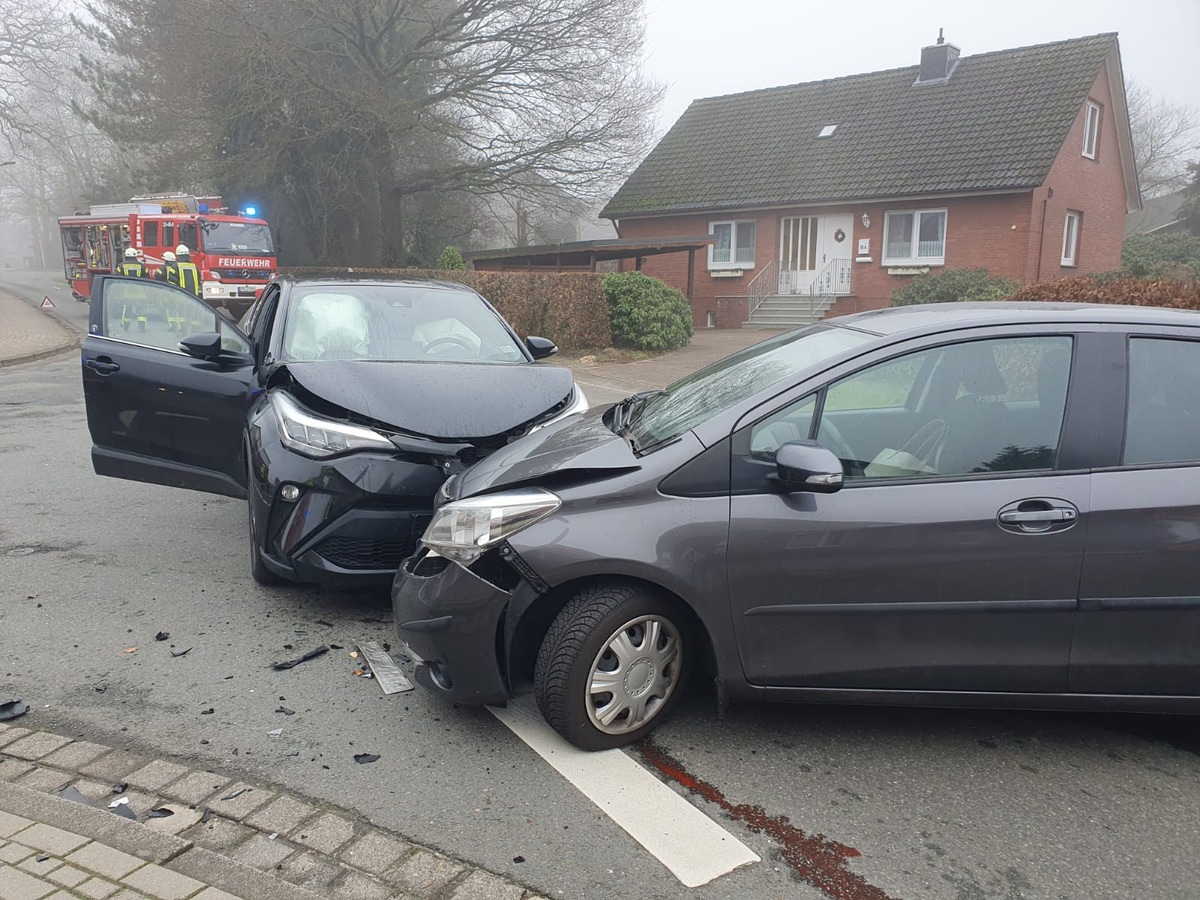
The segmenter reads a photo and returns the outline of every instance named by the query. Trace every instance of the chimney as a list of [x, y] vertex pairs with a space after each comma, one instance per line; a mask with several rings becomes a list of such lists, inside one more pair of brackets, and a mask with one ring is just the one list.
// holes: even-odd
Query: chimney
[[940, 28], [936, 44], [922, 48], [920, 67], [917, 83], [922, 83], [943, 81], [949, 78], [956, 65], [959, 56], [960, 50], [956, 45], [945, 43], [942, 29]]

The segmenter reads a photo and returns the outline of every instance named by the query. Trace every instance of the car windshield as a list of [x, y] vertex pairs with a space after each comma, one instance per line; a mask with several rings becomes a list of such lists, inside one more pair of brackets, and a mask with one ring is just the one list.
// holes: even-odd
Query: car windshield
[[294, 288], [284, 328], [283, 343], [284, 358], [294, 361], [349, 359], [394, 361], [527, 362], [527, 357], [497, 315], [474, 293], [440, 287], [405, 284], [388, 285], [322, 284]]
[[787, 333], [749, 347], [671, 385], [663, 392], [648, 398], [629, 426], [629, 434], [636, 446], [645, 449], [674, 438], [772, 385], [778, 384], [812, 366], [871, 340], [871, 335], [843, 328], [815, 325], [804, 329]]
[[263, 224], [216, 221], [202, 221], [203, 237], [203, 248], [207, 253], [220, 252], [257, 255], [268, 255], [273, 253], [274, 249], [269, 227]]

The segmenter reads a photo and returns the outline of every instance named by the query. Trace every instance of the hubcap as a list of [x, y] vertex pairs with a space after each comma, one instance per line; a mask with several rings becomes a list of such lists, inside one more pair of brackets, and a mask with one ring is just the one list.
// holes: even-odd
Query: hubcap
[[669, 620], [655, 616], [642, 616], [625, 623], [609, 637], [594, 660], [589, 673], [587, 708], [591, 723], [603, 732], [614, 735], [625, 734], [640, 728], [655, 717], [677, 686], [681, 659], [681, 642], [678, 630]]

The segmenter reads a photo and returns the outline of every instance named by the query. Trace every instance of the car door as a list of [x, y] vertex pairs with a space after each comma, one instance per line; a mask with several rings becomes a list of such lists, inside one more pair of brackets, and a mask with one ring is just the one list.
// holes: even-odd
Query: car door
[[[91, 303], [89, 331], [82, 348], [82, 376], [95, 471], [99, 474], [234, 496], [244, 496], [242, 441], [254, 364], [246, 336], [192, 294], [157, 281], [107, 276], [96, 280]], [[182, 351], [180, 339], [199, 333], [219, 333], [221, 351], [206, 359]]]
[[[1088, 472], [1063, 470], [1057, 463], [1074, 342], [1070, 334], [1041, 334], [959, 342], [903, 353], [838, 377], [826, 386], [742, 427], [734, 435], [728, 575], [734, 624], [745, 674], [753, 684], [788, 687], [1049, 692], [1065, 691], [1088, 508]], [[845, 487], [833, 494], [782, 492], [773, 480], [773, 453], [783, 442], [812, 437], [843, 460]]]
[[1163, 333], [1123, 335], [1112, 349], [1111, 382], [1104, 392], [1107, 419], [1126, 422], [1121, 456], [1093, 474], [1093, 503], [1080, 595], [1079, 621], [1071, 661], [1070, 690], [1085, 693], [1200, 694], [1200, 341], [1193, 335]]

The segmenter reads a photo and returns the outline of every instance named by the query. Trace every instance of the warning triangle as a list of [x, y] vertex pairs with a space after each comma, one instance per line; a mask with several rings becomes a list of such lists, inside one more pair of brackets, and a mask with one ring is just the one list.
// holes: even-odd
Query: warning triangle
[[48, 296], [44, 296], [43, 300], [40, 305], [40, 309], [51, 309], [55, 308], [55, 304], [53, 302]]

